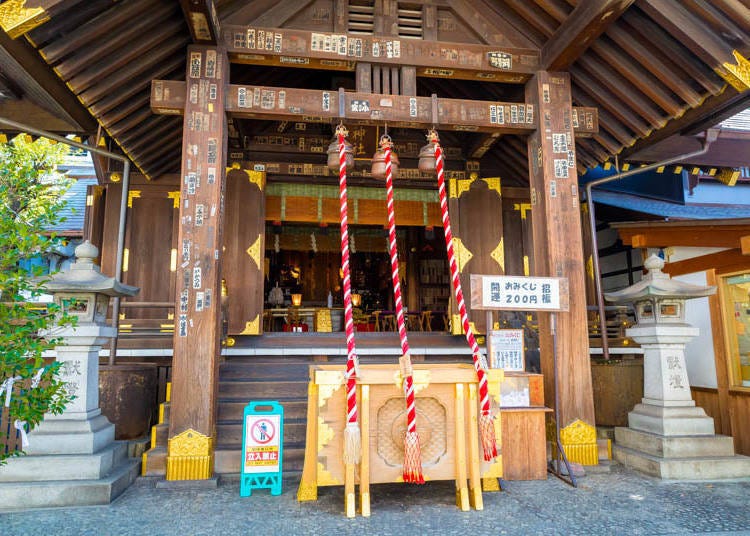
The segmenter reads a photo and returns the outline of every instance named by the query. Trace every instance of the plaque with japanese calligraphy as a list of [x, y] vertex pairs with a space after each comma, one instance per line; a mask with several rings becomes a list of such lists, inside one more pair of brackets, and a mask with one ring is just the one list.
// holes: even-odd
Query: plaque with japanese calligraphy
[[550, 311], [568, 311], [568, 283], [566, 278], [480, 275], [471, 274], [471, 309], [527, 311], [535, 310]]

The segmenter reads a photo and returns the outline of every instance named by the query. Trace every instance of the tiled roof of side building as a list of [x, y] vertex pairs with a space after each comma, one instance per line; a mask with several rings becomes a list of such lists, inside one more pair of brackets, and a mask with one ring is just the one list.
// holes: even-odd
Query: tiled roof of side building
[[85, 211], [86, 209], [87, 187], [90, 185], [97, 185], [97, 179], [86, 178], [84, 179], [74, 179], [70, 188], [62, 197], [67, 203], [67, 204], [61, 215], [64, 221], [47, 229], [61, 233], [71, 234], [76, 232], [80, 235], [83, 231]]

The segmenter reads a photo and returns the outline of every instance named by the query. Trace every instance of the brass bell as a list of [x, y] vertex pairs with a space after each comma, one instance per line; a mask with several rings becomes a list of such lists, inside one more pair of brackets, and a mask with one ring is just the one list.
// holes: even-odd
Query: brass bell
[[354, 168], [354, 150], [351, 143], [346, 138], [348, 133], [346, 128], [338, 126], [336, 130], [333, 140], [328, 147], [328, 167], [335, 175], [339, 175], [339, 169], [340, 165], [339, 158], [339, 128], [344, 136], [344, 158], [346, 162], [346, 167], [347, 171], [352, 171]]
[[420, 149], [418, 167], [419, 171], [429, 174], [435, 173], [436, 166], [435, 145], [431, 142]]
[[422, 147], [419, 153], [419, 158], [418, 169], [424, 173], [434, 173], [436, 169], [436, 160], [435, 151], [436, 145], [439, 141], [437, 133], [434, 129], [431, 129], [426, 136], [428, 141], [427, 145]]
[[[384, 180], [386, 176], [385, 147], [392, 147], [391, 137], [385, 135], [381, 137], [380, 146], [375, 153], [372, 160], [372, 174], [373, 178]], [[400, 163], [397, 155], [391, 148], [391, 164], [392, 178], [396, 178], [398, 174], [398, 170]]]

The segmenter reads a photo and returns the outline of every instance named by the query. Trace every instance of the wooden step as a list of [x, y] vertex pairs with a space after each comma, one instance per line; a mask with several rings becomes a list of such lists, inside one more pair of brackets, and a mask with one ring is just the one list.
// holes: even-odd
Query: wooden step
[[273, 382], [263, 381], [219, 381], [218, 395], [219, 399], [269, 400], [288, 399], [298, 398], [302, 399], [307, 397], [308, 381], [277, 381]]
[[[214, 470], [216, 474], [240, 474], [240, 463], [242, 458], [241, 445], [218, 446], [215, 451], [214, 466]], [[284, 445], [283, 454], [283, 472], [288, 475], [298, 475], [302, 470], [304, 462], [304, 447], [299, 445]]]
[[220, 381], [239, 380], [262, 380], [266, 381], [287, 380], [307, 381], [309, 378], [309, 372], [310, 360], [301, 363], [297, 362], [288, 363], [281, 359], [273, 363], [267, 363], [248, 360], [226, 362], [220, 365], [219, 374]]
[[171, 406], [171, 402], [163, 402], [160, 406], [160, 418], [159, 423], [168, 423], [170, 414]]
[[[239, 401], [230, 399], [220, 399], [218, 406], [218, 421], [238, 421], [242, 419], [245, 407], [248, 401], [244, 400]], [[282, 399], [277, 401], [284, 407], [284, 414], [285, 420], [294, 419], [306, 419], [307, 405], [307, 398], [302, 399]]]
[[[243, 437], [243, 422], [240, 420], [238, 421], [221, 422], [217, 424], [217, 446], [221, 446], [231, 444], [241, 444]], [[304, 443], [306, 430], [306, 420], [291, 420], [285, 419], [284, 424], [284, 444]]]
[[169, 422], [165, 422], [156, 425], [152, 427], [151, 438], [152, 436], [152, 446], [161, 446], [166, 447], [168, 438], [169, 428]]
[[167, 454], [166, 450], [166, 446], [157, 446], [145, 452], [142, 457], [142, 465], [141, 476], [162, 476], [166, 475], [166, 458]]

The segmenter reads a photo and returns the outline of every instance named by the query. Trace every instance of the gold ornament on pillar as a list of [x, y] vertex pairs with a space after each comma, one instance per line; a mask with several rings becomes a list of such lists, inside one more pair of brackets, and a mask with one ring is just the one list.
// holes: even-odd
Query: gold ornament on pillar
[[386, 177], [386, 171], [385, 152], [386, 148], [391, 148], [391, 165], [392, 177], [396, 178], [398, 174], [398, 170], [400, 162], [397, 155], [392, 148], [393, 144], [390, 136], [387, 133], [380, 137], [379, 146], [374, 155], [372, 161], [372, 174], [373, 178], [384, 180]]

